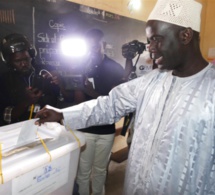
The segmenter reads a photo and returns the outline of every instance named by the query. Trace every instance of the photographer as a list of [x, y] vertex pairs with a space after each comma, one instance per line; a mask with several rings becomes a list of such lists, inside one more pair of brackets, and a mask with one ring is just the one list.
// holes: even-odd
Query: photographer
[[52, 74], [45, 69], [39, 70], [35, 69], [38, 67], [33, 67], [34, 62], [34, 58], [36, 54], [36, 50], [32, 46], [24, 35], [15, 33], [7, 35], [2, 41], [1, 44], [1, 56], [3, 61], [5, 62], [9, 69], [9, 71], [2, 75], [0, 85], [1, 93], [4, 95], [1, 95], [0, 115], [1, 117], [1, 125], [5, 125], [25, 120], [32, 118], [37, 111], [41, 108], [47, 104], [50, 104], [57, 107], [57, 103], [60, 92], [66, 96], [66, 95], [62, 79], [56, 74]]
[[[109, 158], [113, 144], [115, 133], [115, 124], [110, 124], [112, 125], [95, 126], [83, 129], [78, 129], [83, 132], [84, 132], [86, 140], [86, 146], [80, 155], [79, 166], [77, 176], [77, 183], [79, 186], [79, 195], [86, 195], [90, 194], [90, 178], [92, 181], [92, 190], [93, 194], [103, 194], [104, 190], [104, 186]], [[89, 48], [89, 63], [84, 71], [86, 80], [84, 88], [78, 91], [75, 91], [75, 99], [78, 103], [97, 98], [98, 96], [103, 95], [101, 96], [107, 95], [112, 88], [117, 85], [121, 83], [121, 79], [124, 73], [124, 70], [122, 66], [104, 54], [105, 44], [102, 39], [104, 35], [102, 31], [98, 29], [91, 29], [86, 33], [86, 37]]]

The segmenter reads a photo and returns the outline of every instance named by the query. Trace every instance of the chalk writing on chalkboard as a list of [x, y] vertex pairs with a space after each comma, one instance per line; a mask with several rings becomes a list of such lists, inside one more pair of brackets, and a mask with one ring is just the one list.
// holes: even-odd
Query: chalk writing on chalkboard
[[45, 28], [38, 28], [41, 29], [37, 31], [36, 36], [36, 42], [38, 50], [38, 55], [39, 59], [42, 64], [42, 65], [59, 66], [61, 65], [61, 53], [59, 48], [59, 44], [63, 37], [63, 32], [66, 31], [66, 27], [64, 23], [62, 22], [55, 21], [54, 19], [49, 19], [49, 20], [45, 22]]

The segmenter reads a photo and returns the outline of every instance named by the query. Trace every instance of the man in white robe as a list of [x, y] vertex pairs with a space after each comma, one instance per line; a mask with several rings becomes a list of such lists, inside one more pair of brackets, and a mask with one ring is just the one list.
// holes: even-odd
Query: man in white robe
[[120, 85], [116, 87], [106, 96], [75, 106], [56, 111], [50, 108], [44, 108], [37, 115], [39, 124], [46, 122], [64, 120], [64, 124], [74, 129], [78, 129], [88, 126], [114, 123], [127, 114], [136, 111], [134, 127], [135, 131], [129, 155], [124, 188], [124, 194], [131, 195], [174, 195], [181, 194], [186, 195], [201, 194], [215, 194], [215, 67], [204, 59], [201, 54], [199, 44], [200, 21], [201, 5], [193, 0], [159, 0], [149, 17], [146, 27], [146, 34], [149, 41], [149, 50], [152, 56], [158, 65], [158, 69], [152, 71], [141, 77]]

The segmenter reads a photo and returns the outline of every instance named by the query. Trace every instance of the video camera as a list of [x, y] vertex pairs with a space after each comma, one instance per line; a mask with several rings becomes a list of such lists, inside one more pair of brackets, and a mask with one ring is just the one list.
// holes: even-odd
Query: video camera
[[142, 54], [145, 49], [146, 51], [146, 47], [145, 44], [136, 40], [134, 40], [130, 42], [123, 45], [122, 46], [122, 53], [123, 57], [125, 57], [127, 59], [132, 59], [138, 54]]
[[53, 87], [52, 86], [50, 81], [52, 80], [50, 79], [46, 79], [41, 76], [41, 75], [35, 75], [33, 76], [32, 87], [34, 88], [38, 88], [36, 89], [40, 90], [44, 92], [49, 88]]

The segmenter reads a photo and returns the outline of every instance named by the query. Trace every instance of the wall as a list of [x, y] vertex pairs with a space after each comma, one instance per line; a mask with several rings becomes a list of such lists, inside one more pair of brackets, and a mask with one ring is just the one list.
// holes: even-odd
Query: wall
[[138, 10], [129, 11], [129, 8], [128, 10], [130, 0], [67, 0], [70, 1], [75, 2], [81, 4], [96, 8], [111, 12], [112, 12], [119, 15], [129, 17], [134, 19], [146, 21], [147, 18], [152, 9], [153, 9], [154, 5], [157, 0], [144, 0], [140, 1], [142, 2], [141, 8]]
[[[202, 49], [204, 56], [208, 57], [208, 60], [214, 60], [215, 58], [215, 22], [214, 24], [215, 16], [215, 0], [207, 0], [206, 6], [206, 10], [204, 24], [204, 32], [202, 36], [202, 40], [203, 44], [202, 45]], [[210, 50], [211, 55], [208, 55], [209, 51]]]
[[[131, 0], [77, 0], [68, 0], [70, 1], [96, 8], [115, 13], [124, 16], [139, 20], [146, 21], [149, 14], [153, 8], [157, 0], [142, 0], [142, 4], [140, 9], [139, 10], [130, 12], [128, 8], [129, 2]], [[201, 37], [201, 49], [204, 57], [209, 60], [215, 59], [215, 28], [214, 24], [215, 14], [215, 0], [195, 0], [203, 4], [202, 16]], [[208, 52], [210, 48], [210, 50], [212, 54], [212, 57], [208, 56]]]

